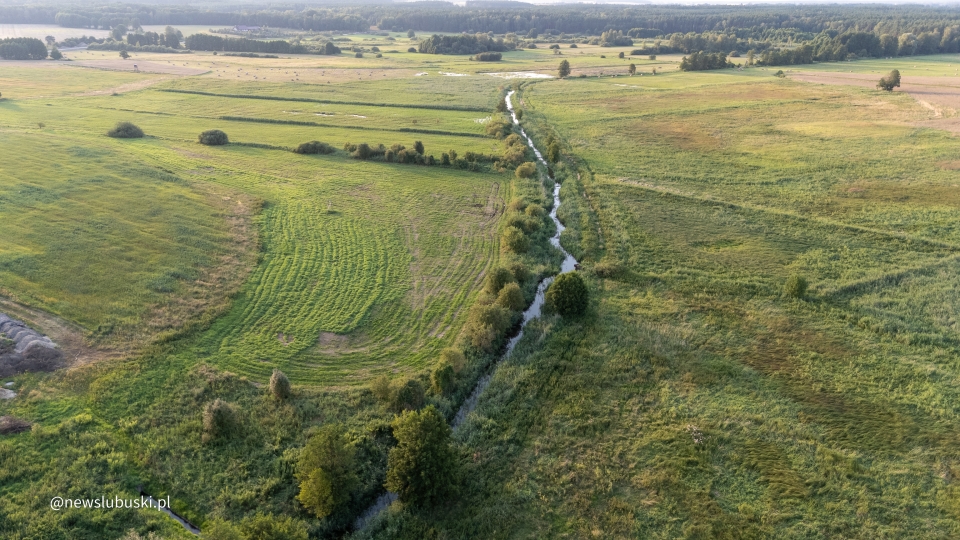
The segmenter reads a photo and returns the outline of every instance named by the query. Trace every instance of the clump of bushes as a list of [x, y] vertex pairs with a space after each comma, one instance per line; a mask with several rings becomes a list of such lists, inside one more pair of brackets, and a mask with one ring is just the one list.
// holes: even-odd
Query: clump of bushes
[[783, 291], [783, 295], [787, 297], [801, 299], [805, 297], [807, 292], [808, 284], [807, 280], [802, 276], [794, 274], [789, 277], [785, 283]]
[[350, 443], [342, 426], [337, 424], [324, 425], [317, 434], [310, 438], [300, 454], [296, 475], [300, 483], [300, 493], [296, 496], [303, 506], [319, 518], [328, 516], [347, 502], [358, 483], [356, 468], [356, 447]]
[[474, 58], [478, 61], [500, 61], [502, 58], [502, 54], [499, 52], [483, 52], [478, 54]]
[[502, 236], [502, 245], [512, 252], [520, 254], [525, 253], [529, 248], [529, 240], [521, 229], [515, 226], [509, 226], [504, 229]]
[[521, 178], [530, 178], [534, 176], [536, 172], [536, 164], [533, 162], [525, 162], [517, 167], [515, 171], [516, 177]]
[[228, 403], [219, 398], [209, 403], [208, 403], [203, 412], [203, 417], [202, 421], [203, 429], [202, 441], [205, 443], [221, 439], [225, 439], [230, 437], [235, 433], [237, 424], [235, 411]]
[[142, 129], [130, 122], [124, 122], [118, 122], [115, 127], [108, 131], [107, 135], [114, 138], [140, 138], [144, 137], [144, 133]]
[[292, 392], [289, 380], [283, 372], [275, 368], [269, 382], [270, 393], [277, 399], [284, 400], [289, 398]]
[[471, 308], [466, 327], [466, 332], [471, 344], [475, 347], [489, 352], [509, 327], [511, 319], [511, 315], [509, 311], [498, 305], [492, 305], [476, 304]]
[[580, 315], [585, 312], [589, 304], [589, 292], [583, 279], [578, 272], [570, 272], [558, 275], [545, 293], [545, 300], [551, 308], [564, 317]]
[[299, 145], [294, 151], [295, 153], [302, 154], [331, 154], [335, 152], [335, 149], [331, 146], [329, 144], [317, 141], [310, 141]]
[[455, 489], [458, 467], [457, 453], [451, 442], [451, 430], [440, 413], [432, 405], [419, 412], [406, 412], [392, 422], [393, 434], [397, 441], [397, 446], [391, 449], [388, 456], [386, 488], [397, 494], [401, 502], [422, 508], [429, 508], [445, 500]]
[[200, 134], [198, 139], [200, 144], [208, 145], [212, 146], [217, 145], [225, 145], [229, 142], [227, 134], [219, 129], [214, 129], [205, 131]]
[[896, 87], [900, 87], [901, 76], [899, 70], [895, 69], [888, 73], [888, 74], [881, 78], [877, 85], [877, 88], [886, 91], [892, 91]]
[[371, 385], [371, 391], [378, 400], [386, 405], [389, 410], [398, 413], [407, 410], [417, 410], [422, 406], [425, 398], [425, 390], [423, 385], [418, 379], [391, 380], [389, 376], [384, 375], [374, 380]]

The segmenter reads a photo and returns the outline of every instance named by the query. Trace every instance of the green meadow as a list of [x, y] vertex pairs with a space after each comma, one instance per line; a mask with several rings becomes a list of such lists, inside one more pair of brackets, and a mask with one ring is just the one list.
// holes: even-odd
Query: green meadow
[[[135, 53], [133, 60], [168, 71], [133, 73], [110, 52], [70, 52], [74, 64], [0, 66], [0, 298], [43, 329], [39, 312], [76, 330], [72, 338], [103, 357], [54, 372], [10, 376], [17, 398], [0, 401], [0, 413], [32, 422], [29, 432], [0, 436], [0, 536], [7, 538], [121, 538], [129, 529], [166, 538], [194, 538], [182, 526], [153, 510], [48, 511], [49, 497], [169, 495], [177, 512], [204, 529], [259, 514], [290, 517], [318, 538], [951, 538], [960, 535], [957, 328], [960, 245], [960, 150], [953, 135], [930, 125], [931, 113], [908, 94], [779, 78], [768, 68], [687, 73], [676, 70], [679, 55], [618, 59], [630, 47], [514, 50], [497, 63], [407, 53], [406, 33], [392, 33], [395, 43], [366, 33], [349, 36], [357, 45], [381, 47], [384, 56], [259, 58]], [[358, 532], [350, 525], [382, 492], [394, 410], [371, 390], [378, 377], [427, 387], [444, 348], [467, 352], [449, 396], [428, 389], [424, 400], [450, 419], [497, 355], [466, 343], [472, 305], [485, 300], [484, 279], [494, 267], [524, 264], [523, 294], [529, 303], [538, 278], [558, 271], [557, 253], [546, 245], [554, 223], [541, 215], [529, 222], [530, 251], [517, 255], [501, 245], [501, 233], [517, 216], [517, 197], [548, 207], [550, 183], [485, 166], [476, 170], [353, 159], [344, 144], [424, 145], [426, 155], [504, 154], [506, 143], [485, 133], [502, 95], [514, 88], [524, 127], [543, 150], [551, 137], [560, 143], [562, 245], [581, 261], [592, 299], [587, 315], [566, 319], [549, 314], [532, 323], [455, 437], [463, 468], [458, 494], [430, 513], [396, 504]], [[331, 422], [343, 424], [361, 462], [357, 486], [342, 509], [319, 520], [297, 501], [296, 465], [306, 440]], [[803, 65], [786, 71], [887, 72], [952, 75], [956, 58], [934, 57]], [[236, 410], [236, 434], [228, 442], [204, 442], [203, 409], [218, 398]], [[561, 58], [572, 63], [569, 79], [503, 79], [487, 72], [554, 73]], [[275, 368], [293, 383], [293, 397], [279, 402], [265, 388]], [[120, 121], [134, 122], [147, 133], [142, 139], [110, 139], [105, 132]], [[313, 139], [333, 146], [331, 155], [300, 155], [290, 150]], [[208, 128], [226, 131], [231, 144], [204, 147], [196, 137]], [[798, 275], [810, 285], [798, 299], [784, 294], [784, 283]]]
[[[775, 78], [770, 69], [524, 83], [524, 125], [542, 141], [548, 134], [564, 141], [563, 189], [564, 246], [582, 258], [594, 294], [590, 313], [577, 321], [546, 317], [532, 328], [498, 372], [475, 414], [457, 435], [469, 459], [462, 496], [440, 515], [407, 510], [389, 515], [359, 537], [612, 538], [949, 538], [957, 536], [958, 394], [960, 343], [955, 325], [960, 178], [952, 165], [959, 149], [952, 134], [916, 125], [932, 116], [911, 97], [850, 86], [827, 86]], [[898, 67], [895, 60], [810, 65], [870, 73]], [[784, 283], [797, 274], [810, 284], [802, 299], [784, 295]], [[921, 74], [953, 60], [907, 59]]]

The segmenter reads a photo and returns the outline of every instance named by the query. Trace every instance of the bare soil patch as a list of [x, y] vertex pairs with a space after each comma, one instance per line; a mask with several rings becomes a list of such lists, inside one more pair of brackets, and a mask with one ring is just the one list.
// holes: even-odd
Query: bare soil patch
[[[956, 115], [956, 111], [960, 109], [960, 77], [910, 76], [902, 76], [901, 87], [894, 90], [908, 93], [918, 101], [921, 105], [930, 110], [938, 117], [950, 117]], [[819, 72], [803, 72], [788, 74], [791, 78], [802, 81], [830, 85], [850, 85], [871, 88], [875, 88], [878, 81], [883, 74], [873, 73], [841, 73]]]

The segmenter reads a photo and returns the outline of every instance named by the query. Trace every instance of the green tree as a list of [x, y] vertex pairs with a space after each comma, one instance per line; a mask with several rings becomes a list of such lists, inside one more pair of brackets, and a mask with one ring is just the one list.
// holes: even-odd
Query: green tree
[[525, 300], [518, 284], [514, 282], [515, 283], [510, 283], [503, 287], [498, 294], [496, 304], [499, 306], [512, 311], [519, 311], [523, 309], [525, 305]]
[[50, 53], [50, 57], [54, 60], [61, 60], [63, 57], [62, 53], [58, 50], [58, 48], [54, 46], [51, 51]]
[[387, 475], [385, 487], [398, 495], [401, 502], [422, 508], [434, 506], [454, 491], [458, 467], [457, 454], [451, 442], [451, 429], [437, 410], [431, 405], [418, 412], [406, 412], [392, 421], [393, 433], [398, 445], [390, 450], [388, 457]]
[[900, 87], [901, 76], [899, 71], [895, 69], [888, 73], [888, 74], [881, 78], [877, 85], [877, 88], [886, 91], [892, 91], [896, 87]]
[[568, 60], [565, 59], [560, 62], [559, 66], [558, 71], [559, 78], [564, 78], [570, 75], [571, 71], [570, 64]]
[[407, 37], [410, 39], [414, 39], [416, 36], [416, 34], [414, 30], [413, 29], [409, 29], [407, 33]]
[[180, 48], [182, 34], [177, 30], [171, 26], [167, 26], [164, 31], [164, 42], [167, 47], [176, 48], [174, 49]]
[[286, 375], [281, 371], [277, 369], [274, 369], [271, 377], [269, 383], [270, 392], [276, 399], [285, 400], [291, 396], [291, 385]]
[[496, 305], [475, 304], [470, 311], [466, 328], [467, 335], [472, 345], [479, 349], [490, 351], [501, 334], [507, 329], [510, 319], [510, 313], [501, 307]]
[[498, 294], [502, 288], [508, 284], [516, 281], [514, 274], [508, 269], [501, 267], [497, 267], [492, 270], [486, 275], [484, 285], [484, 291], [492, 295]]
[[258, 513], [253, 516], [245, 518], [241, 523], [239, 529], [245, 539], [250, 540], [309, 540], [307, 525], [301, 521], [289, 516], [280, 516]]
[[125, 24], [118, 24], [113, 28], [111, 32], [111, 36], [114, 40], [119, 41], [123, 40], [124, 36], [126, 35], [128, 30]]
[[420, 141], [415, 141], [414, 146], [414, 150], [415, 150], [417, 154], [423, 155], [425, 151], [424, 144]]
[[124, 122], [118, 122], [115, 127], [107, 132], [107, 135], [114, 138], [141, 138], [145, 135], [141, 128], [130, 122]]
[[528, 178], [533, 177], [536, 172], [536, 164], [533, 162], [527, 162], [518, 166], [515, 172], [516, 177], [521, 178]]
[[435, 393], [445, 396], [450, 394], [455, 387], [455, 370], [452, 364], [446, 361], [442, 361], [435, 367], [431, 373], [431, 384]]
[[522, 230], [514, 226], [509, 226], [504, 229], [502, 237], [502, 243], [506, 248], [515, 253], [525, 253], [529, 248], [529, 240], [525, 235]]
[[419, 380], [415, 379], [408, 379], [401, 384], [392, 394], [392, 398], [391, 409], [397, 412], [408, 410], [417, 410], [422, 406], [425, 396], [425, 391], [423, 386]]
[[226, 145], [229, 141], [227, 134], [220, 130], [215, 129], [205, 131], [200, 134], [198, 139], [200, 144], [209, 145]]
[[296, 473], [300, 489], [297, 498], [303, 506], [319, 518], [328, 516], [348, 501], [358, 482], [356, 471], [356, 448], [348, 439], [343, 426], [338, 424], [329, 424], [322, 427], [317, 434], [311, 437], [301, 452]]
[[628, 68], [628, 71], [631, 76], [633, 76], [636, 72], [636, 65], [633, 63], [631, 63]]
[[589, 304], [589, 293], [586, 284], [578, 272], [571, 272], [558, 275], [546, 292], [546, 301], [563, 317], [580, 315], [585, 312]]
[[125, 50], [121, 50], [119, 53], [119, 56], [124, 59], [128, 59], [130, 57], [129, 53]]
[[618, 58], [623, 59], [625, 58], [625, 53], [622, 51], [618, 53]]
[[464, 355], [460, 350], [452, 348], [445, 348], [441, 353], [441, 362], [448, 362], [453, 368], [455, 373], [461, 372], [466, 366], [466, 359]]

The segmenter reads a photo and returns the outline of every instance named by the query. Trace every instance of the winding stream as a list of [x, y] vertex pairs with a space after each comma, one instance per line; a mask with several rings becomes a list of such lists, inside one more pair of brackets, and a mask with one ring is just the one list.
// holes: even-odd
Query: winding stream
[[[539, 283], [533, 303], [524, 311], [519, 332], [508, 341], [505, 351], [497, 364], [510, 356], [516, 345], [523, 336], [528, 322], [540, 316], [545, 299], [545, 292], [555, 277], [547, 277]], [[557, 211], [561, 203], [559, 194], [561, 186], [555, 182], [553, 194], [554, 202], [550, 215], [556, 226], [556, 234], [550, 238], [550, 243], [558, 249], [564, 256], [561, 266], [561, 274], [575, 270], [577, 263], [576, 259], [560, 245], [560, 235], [565, 228], [557, 217]], [[479, 380], [470, 396], [465, 400], [454, 419], [452, 427], [455, 432], [469, 414], [476, 408], [481, 394], [488, 386], [496, 369], [496, 363], [492, 370]], [[388, 492], [381, 495], [354, 523], [354, 529], [359, 530], [366, 526], [370, 520], [384, 510], [397, 498], [396, 494]], [[520, 126], [512, 101], [515, 91], [511, 90], [506, 97], [506, 103], [514, 124], [535, 154], [539, 162], [546, 167], [550, 167], [531, 139]]]

